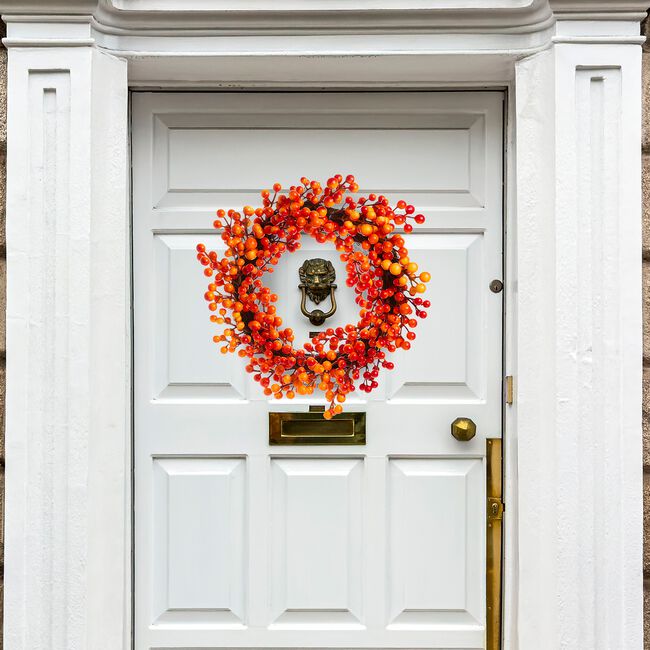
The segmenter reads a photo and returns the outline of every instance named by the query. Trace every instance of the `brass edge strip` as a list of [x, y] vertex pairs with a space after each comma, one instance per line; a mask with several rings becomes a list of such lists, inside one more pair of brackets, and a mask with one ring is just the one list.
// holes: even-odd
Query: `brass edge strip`
[[487, 518], [486, 538], [486, 650], [501, 650], [502, 588], [502, 538], [503, 516], [502, 485], [502, 440], [490, 437], [487, 441], [486, 520]]

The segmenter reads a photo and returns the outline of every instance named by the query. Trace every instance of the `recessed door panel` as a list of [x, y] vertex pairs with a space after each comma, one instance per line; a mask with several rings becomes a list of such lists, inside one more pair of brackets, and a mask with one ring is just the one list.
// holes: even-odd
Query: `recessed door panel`
[[315, 458], [274, 458], [271, 465], [272, 497], [270, 528], [272, 532], [271, 552], [272, 564], [271, 582], [272, 624], [275, 628], [296, 629], [305, 624], [332, 629], [345, 629], [361, 623], [363, 610], [362, 579], [363, 542], [362, 501], [363, 459], [354, 458]]
[[392, 630], [413, 625], [435, 628], [446, 625], [481, 625], [483, 610], [481, 582], [483, 553], [481, 514], [483, 510], [483, 473], [481, 460], [475, 459], [442, 459], [394, 458], [389, 461], [389, 522], [388, 529], [390, 604], [389, 626]]
[[483, 399], [485, 388], [485, 352], [483, 348], [487, 300], [481, 285], [483, 277], [483, 236], [479, 234], [423, 234], [412, 234], [406, 238], [406, 244], [413, 259], [417, 259], [420, 267], [431, 273], [433, 279], [426, 296], [431, 302], [428, 318], [419, 322], [416, 331], [417, 337], [408, 352], [399, 351], [394, 354], [395, 371], [385, 373], [386, 397], [391, 400], [427, 401], [432, 400], [443, 401], [453, 399], [469, 401]]
[[177, 624], [221, 626], [245, 625], [245, 563], [246, 529], [245, 460], [241, 458], [160, 458], [153, 461], [153, 501], [151, 546], [153, 566], [153, 624], [157, 626], [172, 626]]
[[[224, 400], [245, 399], [247, 379], [243, 364], [233, 364], [231, 358], [224, 357], [212, 340], [214, 328], [206, 317], [205, 301], [196, 300], [206, 290], [204, 276], [196, 273], [196, 235], [169, 233], [154, 236], [155, 269], [153, 275], [155, 310], [154, 330], [149, 344], [154, 346], [152, 370], [152, 398], [159, 400], [196, 399]], [[217, 250], [224, 250], [223, 242], [213, 235], [206, 240]]]
[[[491, 292], [490, 281], [502, 278], [502, 94], [493, 92], [372, 92], [364, 93], [136, 93], [133, 97], [133, 202], [135, 397], [135, 650], [202, 648], [485, 648], [485, 470], [486, 438], [501, 435], [502, 294]], [[433, 276], [424, 297], [432, 302], [426, 319], [419, 321], [411, 350], [394, 354], [395, 369], [381, 373], [377, 391], [351, 394], [345, 408], [365, 414], [365, 438], [357, 445], [269, 445], [269, 411], [302, 411], [325, 402], [319, 393], [294, 400], [269, 400], [248, 374], [240, 357], [221, 353], [211, 338], [221, 330], [210, 322], [204, 294], [207, 283], [196, 257], [197, 242], [222, 252], [223, 244], [212, 226], [216, 210], [259, 204], [259, 191], [278, 181], [287, 187], [305, 175], [324, 181], [334, 173], [355, 174], [364, 194], [375, 192], [413, 203], [427, 220], [405, 236], [411, 259]], [[296, 334], [296, 345], [303, 345], [314, 331], [358, 322], [358, 309], [337, 250], [305, 236], [297, 253], [285, 254], [265, 281], [278, 296], [277, 313]], [[321, 326], [315, 326], [300, 312], [299, 268], [306, 259], [328, 259], [335, 267], [337, 312]], [[476, 436], [464, 443], [451, 436], [451, 423], [460, 416], [476, 423]]]
[[[305, 174], [315, 178], [331, 175], [331, 170], [341, 164], [341, 151], [356, 151], [355, 166], [367, 179], [368, 187], [372, 189], [385, 188], [435, 192], [444, 191], [469, 192], [470, 178], [468, 161], [470, 156], [470, 128], [430, 128], [387, 130], [379, 128], [329, 128], [328, 147], [320, 150], [319, 155], [304, 159]], [[288, 169], [295, 158], [295, 151], [291, 145], [292, 141], [305, 142], [320, 138], [322, 131], [318, 129], [289, 129], [285, 127], [260, 129], [170, 129], [169, 138], [169, 191], [207, 190], [229, 192], [233, 189], [253, 190], [268, 185], [269, 168]], [[419, 159], [424, 164], [406, 177], [398, 178], [392, 165], [376, 165], [377, 160], [385, 157], [387, 153], [400, 151]], [[444, 169], [434, 178], [425, 170], [436, 163], [436, 158], [442, 151], [453, 152], [447, 159]], [[246, 185], [242, 184], [241, 169], [246, 169]]]

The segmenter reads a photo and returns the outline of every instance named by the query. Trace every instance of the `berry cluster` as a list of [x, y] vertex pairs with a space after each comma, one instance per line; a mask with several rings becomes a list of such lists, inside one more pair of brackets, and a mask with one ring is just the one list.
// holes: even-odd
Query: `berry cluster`
[[[323, 415], [328, 420], [342, 411], [342, 404], [360, 379], [359, 390], [369, 392], [376, 387], [380, 367], [391, 370], [395, 365], [386, 359], [386, 352], [410, 348], [419, 318], [426, 318], [430, 302], [421, 298], [431, 274], [418, 271], [418, 265], [410, 259], [402, 235], [395, 231], [397, 226], [407, 233], [414, 229], [409, 220], [422, 225], [424, 217], [400, 199], [393, 208], [385, 196], [352, 197], [359, 189], [353, 176], [336, 175], [328, 180], [324, 189], [319, 182], [304, 178], [284, 194], [279, 183], [261, 193], [262, 207], [244, 207], [242, 212], [218, 210], [214, 223], [227, 247], [221, 258], [201, 244], [197, 245], [197, 257], [210, 281], [205, 297], [214, 323], [227, 325], [223, 333], [213, 337], [223, 353], [236, 352], [249, 360], [246, 369], [263, 388], [265, 394], [279, 399], [311, 394], [317, 388], [324, 392], [329, 405]], [[299, 349], [293, 348], [294, 334], [291, 328], [283, 327], [274, 304], [278, 298], [261, 282], [263, 274], [272, 272], [283, 253], [298, 250], [303, 232], [321, 243], [333, 242], [346, 265], [348, 286], [355, 290], [360, 311], [358, 324], [324, 330]]]

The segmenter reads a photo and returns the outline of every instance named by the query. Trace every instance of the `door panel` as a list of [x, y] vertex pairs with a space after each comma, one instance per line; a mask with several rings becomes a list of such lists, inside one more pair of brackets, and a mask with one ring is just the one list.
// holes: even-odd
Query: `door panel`
[[[157, 624], [240, 623], [245, 620], [245, 565], [244, 560], [246, 541], [245, 511], [246, 507], [245, 458], [159, 458], [154, 461], [154, 486], [153, 531], [158, 542], [153, 545], [154, 557], [154, 598]], [[195, 561], [198, 556], [201, 560], [200, 564]]]
[[[135, 361], [136, 648], [330, 647], [347, 648], [484, 648], [485, 626], [485, 438], [501, 435], [501, 294], [490, 293], [489, 282], [502, 276], [502, 94], [490, 92], [422, 93], [371, 93], [136, 93], [133, 100], [133, 202]], [[394, 354], [395, 370], [381, 374], [379, 390], [351, 395], [345, 408], [367, 412], [366, 446], [268, 446], [268, 411], [304, 409], [323, 402], [320, 396], [269, 402], [237, 356], [219, 354], [203, 296], [206, 282], [194, 252], [199, 240], [218, 251], [225, 247], [211, 228], [215, 210], [259, 203], [259, 191], [277, 180], [287, 186], [303, 175], [323, 180], [337, 172], [355, 174], [364, 193], [380, 192], [412, 202], [428, 219], [405, 238], [413, 259], [433, 276], [426, 295], [432, 304], [410, 352]], [[301, 344], [315, 328], [300, 313], [299, 266], [312, 256], [329, 259], [336, 269], [338, 310], [326, 326], [358, 321], [353, 292], [345, 286], [345, 270], [334, 248], [304, 237], [300, 251], [285, 255], [266, 282], [279, 295], [278, 311]], [[479, 433], [463, 444], [450, 436], [450, 424], [458, 415], [474, 419]]]
[[[240, 399], [245, 399], [247, 378], [244, 365], [222, 356], [212, 342], [213, 326], [205, 316], [205, 306], [195, 299], [204, 293], [206, 283], [203, 275], [196, 273], [196, 234], [170, 234], [154, 234], [154, 258], [153, 289], [156, 293], [154, 329], [152, 343], [156, 347], [153, 355], [154, 385], [153, 394], [157, 400], [176, 399], [197, 399], [206, 398], [214, 401]], [[210, 243], [215, 250], [222, 251], [226, 248], [220, 238], [211, 236]]]
[[[319, 149], [316, 162], [305, 161], [311, 178], [327, 178], [341, 163], [341, 152], [353, 151], [355, 167], [371, 189], [393, 188], [419, 192], [437, 192], [469, 194], [470, 172], [467, 164], [471, 142], [470, 129], [402, 129], [390, 131], [384, 128], [343, 129], [330, 122], [326, 148]], [[292, 129], [288, 132], [288, 125], [281, 128], [250, 129], [224, 128], [224, 120], [218, 130], [192, 129], [172, 129], [169, 135], [169, 192], [203, 191], [229, 193], [242, 188], [241, 169], [246, 168], [246, 186], [249, 192], [268, 184], [269, 169], [287, 169], [296, 163], [296, 151], [290, 143], [320, 140], [322, 129]], [[376, 161], [393, 152], [400, 150], [421, 162], [422, 166], [412, 170], [407, 179], [396, 179], [394, 165], [377, 165]], [[436, 162], [437, 152], [443, 150], [451, 153], [444, 168], [433, 179], [427, 172]], [[285, 142], [288, 146], [278, 147], [278, 142]]]
[[359, 625], [362, 618], [362, 576], [361, 567], [363, 542], [362, 517], [362, 483], [363, 459], [359, 458], [272, 458], [271, 463], [271, 575], [271, 625], [290, 627], [301, 624], [332, 625], [338, 627], [351, 624]]
[[401, 626], [416, 625], [433, 628], [440, 625], [465, 623], [482, 625], [481, 587], [482, 555], [483, 469], [480, 459], [448, 459], [394, 458], [389, 461], [388, 511], [390, 608], [390, 627], [397, 630]]
[[406, 245], [412, 258], [417, 259], [420, 268], [429, 270], [433, 279], [428, 288], [427, 297], [431, 302], [429, 317], [418, 324], [417, 337], [409, 351], [398, 350], [394, 355], [395, 371], [385, 373], [386, 397], [391, 400], [400, 399], [416, 401], [439, 400], [480, 400], [485, 398], [485, 352], [483, 340], [486, 327], [486, 315], [481, 305], [483, 258], [483, 234], [446, 233], [434, 234], [417, 233], [406, 237]]

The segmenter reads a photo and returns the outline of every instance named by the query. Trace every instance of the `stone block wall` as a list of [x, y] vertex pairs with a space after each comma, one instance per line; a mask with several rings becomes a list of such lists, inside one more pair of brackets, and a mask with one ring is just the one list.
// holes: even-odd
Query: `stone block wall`
[[[643, 587], [644, 605], [643, 609], [644, 643], [645, 650], [650, 650], [650, 38], [647, 37], [643, 50], [643, 132], [642, 149], [643, 171], [642, 179], [643, 195], [643, 366], [643, 525], [644, 533], [643, 556]], [[650, 20], [646, 19], [642, 26], [642, 33], [650, 37]]]
[[[5, 380], [6, 358], [5, 334], [6, 292], [6, 251], [5, 228], [6, 180], [6, 145], [7, 141], [6, 132], [7, 50], [0, 44], [0, 632], [2, 628], [4, 584], [4, 485], [5, 455], [4, 451], [5, 411]], [[5, 37], [5, 25], [0, 20], [0, 37]], [[3, 644], [2, 634], [0, 634], [0, 650], [2, 650]]]

